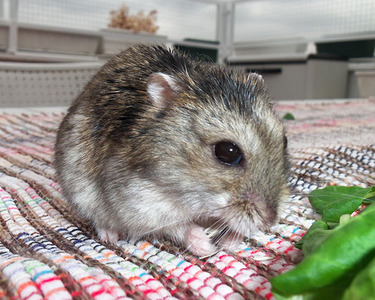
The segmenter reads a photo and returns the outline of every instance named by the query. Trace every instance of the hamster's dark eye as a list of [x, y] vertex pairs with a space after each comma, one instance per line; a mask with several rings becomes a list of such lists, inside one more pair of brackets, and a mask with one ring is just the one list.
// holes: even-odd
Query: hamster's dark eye
[[239, 164], [242, 160], [243, 158], [243, 154], [241, 150], [235, 143], [226, 141], [221, 141], [223, 142], [219, 142], [213, 146], [214, 154], [217, 159], [221, 162], [228, 165], [235, 165]]

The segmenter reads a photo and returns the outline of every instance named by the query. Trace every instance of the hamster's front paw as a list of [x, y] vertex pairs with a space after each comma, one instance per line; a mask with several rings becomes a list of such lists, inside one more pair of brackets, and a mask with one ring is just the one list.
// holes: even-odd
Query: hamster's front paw
[[97, 229], [97, 232], [99, 237], [101, 241], [109, 243], [114, 244], [118, 241], [119, 237], [119, 234], [116, 232], [111, 230], [105, 229]]
[[185, 244], [188, 250], [198, 256], [206, 256], [214, 254], [217, 250], [215, 246], [212, 243], [210, 239], [205, 232], [203, 227], [196, 225], [191, 225], [191, 226], [186, 233], [185, 240]]

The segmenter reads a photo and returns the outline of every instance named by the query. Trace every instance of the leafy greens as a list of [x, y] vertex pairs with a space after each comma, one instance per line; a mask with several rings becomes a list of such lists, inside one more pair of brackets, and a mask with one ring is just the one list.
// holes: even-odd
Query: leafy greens
[[305, 256], [304, 260], [291, 271], [271, 279], [272, 291], [277, 299], [336, 299], [340, 300], [355, 299], [375, 299], [375, 205], [371, 205], [354, 218], [349, 216], [362, 204], [370, 204], [375, 201], [375, 186], [369, 188], [330, 186], [323, 189], [316, 190], [310, 193], [309, 200], [313, 207], [322, 217], [313, 224], [296, 246], [302, 250]]

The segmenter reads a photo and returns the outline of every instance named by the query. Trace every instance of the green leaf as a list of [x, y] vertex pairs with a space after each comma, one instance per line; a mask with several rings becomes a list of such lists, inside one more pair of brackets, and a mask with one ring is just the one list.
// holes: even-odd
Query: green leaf
[[[332, 284], [319, 288], [313, 290], [313, 291], [301, 294], [289, 296], [284, 296], [278, 293], [277, 291], [273, 290], [273, 293], [277, 300], [343, 300], [342, 298], [345, 291], [345, 288], [349, 286], [352, 280], [352, 276], [344, 276], [337, 281]], [[357, 298], [348, 298], [351, 300], [357, 300]]]
[[[313, 233], [314, 231], [319, 229], [324, 231], [329, 229], [327, 223], [321, 220], [317, 220], [311, 225], [309, 229], [305, 234], [295, 245], [297, 248], [302, 250], [302, 247], [305, 242], [311, 243], [311, 241], [312, 243], [314, 238]], [[306, 253], [303, 254], [306, 255]]]
[[367, 267], [357, 274], [351, 283], [349, 287], [345, 292], [343, 300], [350, 300], [354, 299], [359, 300], [375, 300], [375, 256], [367, 266]]
[[[332, 235], [333, 231], [328, 229], [328, 227], [325, 223], [325, 227], [317, 228], [311, 231], [311, 232], [306, 238], [302, 246], [302, 250], [304, 255], [306, 256], [314, 252], [323, 242], [325, 240], [331, 235]], [[320, 222], [324, 223], [323, 221]]]
[[341, 216], [339, 220], [339, 224], [341, 225], [349, 221], [351, 217], [349, 214], [345, 214]]
[[330, 186], [325, 188], [312, 191], [309, 196], [309, 200], [314, 209], [320, 214], [322, 215], [322, 219], [327, 222], [331, 222], [338, 223], [341, 215], [346, 214], [350, 214], [356, 210], [362, 203], [365, 195], [367, 195], [371, 190], [371, 188], [352, 187], [338, 186]]
[[290, 113], [286, 113], [283, 117], [284, 120], [295, 120], [294, 116], [292, 116], [294, 115]]
[[375, 200], [375, 186], [373, 186], [369, 189], [371, 190], [364, 196], [364, 203], [368, 204], [374, 202]]
[[368, 255], [375, 253], [375, 205], [371, 205], [357, 216], [332, 230], [332, 234], [325, 239], [320, 245], [299, 264], [293, 269], [277, 277], [271, 278], [272, 291], [284, 296], [288, 296], [309, 294], [313, 294], [327, 287], [327, 291], [336, 291], [344, 288], [348, 286], [347, 276], [352, 277], [369, 262]]
[[277, 300], [306, 300], [306, 298], [304, 296], [300, 295], [287, 296], [283, 296], [275, 292], [273, 292], [273, 294]]
[[307, 300], [349, 300], [354, 299], [359, 300], [366, 299], [375, 300], [375, 204], [369, 206], [356, 217], [352, 218], [349, 215], [363, 203], [373, 203], [375, 199], [375, 188], [347, 187], [330, 186], [310, 193], [309, 199], [314, 209], [322, 215], [322, 219], [316, 221], [296, 246], [303, 251], [305, 258], [296, 268], [286, 273], [271, 279], [273, 293], [278, 300], [292, 300], [296, 299]]

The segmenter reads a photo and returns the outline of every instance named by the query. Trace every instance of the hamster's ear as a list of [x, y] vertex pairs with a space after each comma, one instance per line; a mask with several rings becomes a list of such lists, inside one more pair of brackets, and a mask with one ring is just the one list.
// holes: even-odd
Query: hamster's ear
[[151, 74], [148, 80], [147, 89], [148, 94], [153, 104], [158, 108], [165, 108], [173, 100], [177, 93], [179, 89], [178, 83], [172, 76], [159, 72]]

